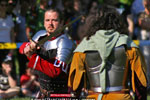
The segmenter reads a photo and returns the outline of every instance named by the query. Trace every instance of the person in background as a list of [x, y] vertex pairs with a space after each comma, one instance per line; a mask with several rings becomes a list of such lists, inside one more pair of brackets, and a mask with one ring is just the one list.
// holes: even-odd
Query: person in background
[[2, 73], [0, 73], [0, 99], [9, 99], [14, 97], [18, 95], [20, 91], [20, 87], [17, 86], [17, 82], [14, 72], [11, 59], [6, 58], [2, 63], [1, 66], [2, 64]]
[[149, 34], [150, 28], [149, 24], [150, 22], [150, 0], [143, 0], [143, 4], [145, 9], [144, 10], [144, 11], [139, 14], [138, 20], [138, 24], [141, 29], [140, 39], [143, 40], [149, 40], [150, 38], [150, 32]]
[[[29, 8], [29, 6], [28, 8], [29, 2], [26, 0], [20, 0], [20, 13], [15, 16], [17, 16], [16, 29], [16, 43], [21, 43], [30, 41], [28, 39], [28, 37], [31, 37], [29, 36], [27, 36], [26, 31], [26, 18], [27, 12]], [[19, 69], [19, 77], [23, 74], [25, 73], [26, 65], [26, 64], [28, 60], [25, 55], [20, 54], [18, 49], [16, 49], [16, 55], [18, 59]]]
[[[7, 10], [8, 4], [7, 0], [0, 0], [0, 43], [13, 43], [15, 40], [14, 27], [14, 23], [12, 17], [13, 16], [7, 15]], [[0, 65], [4, 59], [6, 55], [12, 56], [13, 54], [13, 50], [4, 49], [0, 49]]]
[[[73, 10], [74, 14], [72, 18], [70, 18], [70, 20], [74, 20], [75, 19], [79, 16], [83, 14], [82, 1], [78, 0], [73, 0]], [[78, 40], [79, 38], [77, 34], [77, 31], [76, 31], [78, 28], [80, 21], [79, 19], [78, 21], [72, 24], [72, 30], [73, 28], [72, 33], [72, 37], [74, 40]]]
[[[87, 10], [85, 12], [87, 13], [84, 15], [88, 16], [86, 15], [95, 14], [97, 12], [98, 8], [100, 5], [98, 1], [96, 0], [92, 0], [88, 3], [87, 8]], [[79, 44], [85, 36], [87, 34], [84, 34], [83, 30], [84, 32], [84, 21], [85, 17], [83, 16], [78, 26], [77, 33], [76, 33], [79, 38], [78, 43]]]
[[24, 0], [21, 0], [20, 3], [20, 13], [15, 16], [17, 16], [17, 20], [16, 24], [17, 28], [16, 33], [16, 42], [28, 42], [29, 41], [28, 38], [30, 36], [27, 36], [26, 31], [26, 18], [27, 12], [29, 9], [28, 4], [29, 6], [29, 2]]
[[[140, 13], [144, 11], [143, 1], [141, 0], [134, 0], [131, 6], [131, 14], [129, 16], [131, 17], [129, 17], [131, 24], [131, 30], [133, 30], [133, 33], [131, 31], [130, 37], [133, 37], [131, 38], [135, 40], [139, 39], [140, 29], [138, 25], [138, 17]], [[133, 29], [132, 28], [133, 26]]]
[[27, 96], [35, 98], [40, 89], [40, 85], [38, 81], [37, 82], [37, 78], [35, 74], [34, 75], [34, 70], [32, 68], [26, 67], [26, 73], [21, 76], [20, 80], [21, 86], [21, 90], [24, 96]]
[[86, 10], [87, 14], [93, 14], [97, 12], [96, 10], [97, 10], [99, 5], [100, 5], [98, 1], [99, 0], [91, 0], [88, 4], [87, 8], [87, 12]]
[[63, 23], [63, 17], [61, 13], [58, 9], [54, 8], [50, 8], [48, 9], [47, 9], [44, 15], [44, 26], [46, 30], [41, 30], [36, 33], [32, 38], [29, 43], [24, 44], [20, 47], [20, 51], [21, 53], [26, 55], [29, 59], [29, 62], [28, 67], [32, 68], [36, 70], [37, 70], [38, 80], [40, 82], [41, 92], [38, 98], [43, 98], [50, 97], [50, 94], [57, 93], [68, 93], [67, 80], [67, 78], [69, 66], [74, 48], [75, 48], [75, 46], [72, 40], [70, 40], [66, 34], [63, 34], [63, 31], [58, 34], [60, 35], [57, 35], [51, 38], [42, 44], [44, 46], [40, 46], [35, 43], [38, 43], [42, 38], [50, 36], [53, 34], [55, 34], [55, 31], [62, 27]]
[[64, 10], [63, 8], [64, 18], [64, 22], [67, 22], [72, 16], [73, 18], [74, 13], [73, 8], [72, 4], [73, 6], [73, 1], [71, 0], [66, 0], [63, 2]]
[[[150, 0], [143, 0], [144, 11], [139, 14], [138, 21], [138, 25], [140, 29], [139, 38], [139, 40], [150, 40]], [[148, 90], [150, 90], [150, 46], [145, 45], [141, 47], [143, 55], [144, 55], [146, 62], [147, 66], [147, 70], [148, 84], [148, 88], [149, 86]]]
[[128, 32], [127, 26], [124, 22], [119, 12], [113, 7], [109, 5], [101, 5], [98, 10], [96, 14], [88, 15], [85, 20], [84, 25], [84, 31], [86, 35], [84, 39], [80, 43], [74, 51], [74, 53], [70, 69], [68, 81], [68, 86], [71, 87], [78, 97], [82, 96], [86, 98], [100, 100], [134, 100], [130, 94], [131, 89], [135, 94], [135, 100], [146, 100], [147, 96], [147, 83], [146, 70], [146, 66], [143, 55], [140, 51], [138, 46], [133, 42], [131, 38], [127, 36]]
[[16, 4], [17, 6], [17, 1], [15, 0], [8, 0], [7, 14], [11, 16], [13, 20], [14, 24], [14, 31], [16, 36], [16, 29], [17, 29], [16, 25], [17, 21], [17, 15], [16, 17], [17, 12], [15, 10]]

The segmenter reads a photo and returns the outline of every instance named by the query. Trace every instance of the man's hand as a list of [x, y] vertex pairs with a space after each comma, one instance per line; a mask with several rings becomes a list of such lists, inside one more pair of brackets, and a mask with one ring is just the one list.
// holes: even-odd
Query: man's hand
[[11, 71], [12, 71], [11, 65], [3, 63], [2, 66], [7, 76], [9, 76]]
[[27, 57], [31, 57], [34, 52], [35, 54], [36, 48], [36, 43], [31, 40], [30, 39], [30, 44], [25, 47], [24, 49], [24, 53]]
[[31, 45], [30, 43], [31, 48], [33, 51], [37, 49], [40, 49], [40, 46], [36, 45], [38, 44], [38, 42], [31, 40], [30, 41]]
[[36, 47], [37, 43], [31, 40], [30, 41], [30, 48], [32, 51], [36, 50]]
[[30, 45], [26, 46], [24, 49], [24, 53], [27, 57], [31, 57], [33, 53], [30, 49]]
[[35, 75], [31, 75], [31, 80], [35, 80], [36, 78], [36, 76]]

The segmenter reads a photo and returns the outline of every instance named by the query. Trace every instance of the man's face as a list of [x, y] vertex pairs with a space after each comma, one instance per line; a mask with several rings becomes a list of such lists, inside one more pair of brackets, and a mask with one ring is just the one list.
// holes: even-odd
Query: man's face
[[57, 12], [52, 11], [48, 11], [45, 13], [44, 22], [44, 26], [48, 33], [50, 34], [54, 32], [55, 32], [55, 29], [56, 31], [59, 27], [60, 26], [59, 15]]
[[11, 64], [3, 63], [2, 64], [2, 69], [6, 72], [10, 72], [12, 68], [12, 65]]

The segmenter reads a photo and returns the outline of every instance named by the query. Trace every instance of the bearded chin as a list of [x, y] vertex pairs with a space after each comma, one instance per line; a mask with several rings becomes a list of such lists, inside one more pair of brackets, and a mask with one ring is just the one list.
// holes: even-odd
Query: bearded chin
[[49, 34], [50, 33], [53, 33], [54, 31], [55, 30], [48, 29]]

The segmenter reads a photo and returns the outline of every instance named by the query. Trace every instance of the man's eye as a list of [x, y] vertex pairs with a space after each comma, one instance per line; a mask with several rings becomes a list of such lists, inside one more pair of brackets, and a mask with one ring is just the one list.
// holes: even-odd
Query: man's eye
[[49, 21], [49, 19], [44, 20], [47, 21]]
[[53, 19], [54, 22], [55, 20], [55, 22], [59, 20], [57, 19]]

